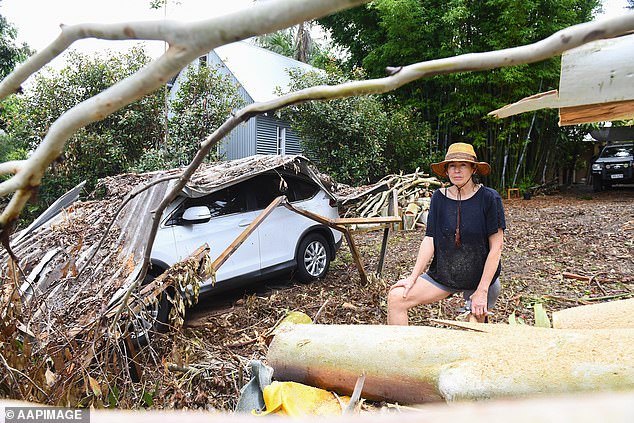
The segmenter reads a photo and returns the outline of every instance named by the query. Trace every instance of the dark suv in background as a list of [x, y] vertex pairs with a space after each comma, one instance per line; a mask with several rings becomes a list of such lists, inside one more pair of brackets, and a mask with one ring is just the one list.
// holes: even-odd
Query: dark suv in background
[[601, 151], [598, 157], [592, 164], [592, 174], [593, 188], [595, 192], [610, 188], [614, 184], [629, 184], [634, 183], [633, 164], [634, 166], [634, 141], [625, 142], [606, 145]]

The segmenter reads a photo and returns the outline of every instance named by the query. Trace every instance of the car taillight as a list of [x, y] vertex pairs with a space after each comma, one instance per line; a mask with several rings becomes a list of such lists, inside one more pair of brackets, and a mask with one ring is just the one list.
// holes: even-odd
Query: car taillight
[[337, 201], [334, 199], [330, 198], [329, 203], [330, 206], [334, 208], [338, 207], [337, 206]]

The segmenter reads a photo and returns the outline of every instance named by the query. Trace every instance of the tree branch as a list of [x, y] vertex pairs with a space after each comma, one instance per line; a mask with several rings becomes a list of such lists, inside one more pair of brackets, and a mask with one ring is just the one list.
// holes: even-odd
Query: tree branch
[[22, 168], [24, 166], [25, 160], [18, 160], [14, 161], [9, 161], [2, 163], [0, 163], [0, 175], [15, 174], [19, 172]]
[[171, 21], [162, 21], [108, 24], [85, 24], [61, 27], [62, 32], [58, 38], [41, 52], [34, 55], [0, 83], [0, 100], [15, 92], [26, 79], [64, 51], [76, 40], [90, 37], [114, 40], [131, 39], [166, 40], [170, 45], [169, 49], [158, 59], [136, 73], [95, 96], [73, 107], [52, 124], [45, 138], [18, 172], [10, 179], [0, 184], [0, 196], [17, 193], [0, 216], [0, 228], [4, 230], [18, 217], [26, 202], [23, 198], [39, 185], [48, 166], [62, 154], [66, 141], [79, 129], [93, 122], [103, 119], [115, 111], [158, 89], [185, 66], [199, 56], [221, 45], [255, 35], [275, 31], [308, 20], [315, 19], [340, 10], [361, 4], [368, 0], [276, 0], [258, 3], [251, 8], [225, 16], [187, 24]]
[[[227, 120], [213, 133], [202, 142], [199, 151], [173, 188], [157, 208], [149, 238], [149, 245], [153, 244], [162, 212], [176, 197], [213, 147], [238, 125], [256, 115], [296, 104], [314, 100], [328, 100], [352, 96], [384, 93], [391, 91], [417, 79], [443, 74], [490, 69], [540, 61], [553, 56], [559, 55], [565, 51], [598, 39], [614, 37], [634, 30], [634, 11], [626, 15], [601, 21], [595, 21], [573, 26], [557, 32], [551, 36], [533, 44], [496, 51], [470, 54], [418, 63], [402, 67], [388, 77], [370, 80], [350, 82], [332, 86], [323, 85], [312, 87], [288, 94], [266, 102], [254, 103], [243, 108]], [[147, 248], [144, 261], [146, 266], [149, 262], [151, 248]]]

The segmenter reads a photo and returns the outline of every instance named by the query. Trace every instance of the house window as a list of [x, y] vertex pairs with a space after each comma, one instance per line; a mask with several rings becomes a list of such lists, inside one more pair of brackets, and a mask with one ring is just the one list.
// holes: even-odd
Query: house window
[[277, 126], [277, 154], [280, 155], [285, 155], [286, 153], [286, 128]]
[[198, 59], [199, 63], [199, 66], [203, 67], [207, 66], [207, 57], [205, 54], [204, 56], [200, 56]]

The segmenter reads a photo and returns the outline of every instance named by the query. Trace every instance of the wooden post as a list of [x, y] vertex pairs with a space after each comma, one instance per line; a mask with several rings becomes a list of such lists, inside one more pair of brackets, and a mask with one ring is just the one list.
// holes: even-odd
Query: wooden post
[[365, 272], [363, 262], [354, 242], [351, 232], [345, 225], [360, 224], [368, 224], [377, 223], [386, 224], [400, 222], [400, 218], [397, 216], [375, 217], [367, 218], [346, 218], [330, 219], [305, 210], [296, 208], [287, 202], [284, 202], [284, 206], [290, 210], [327, 226], [343, 233], [350, 248], [354, 260], [359, 272], [362, 284], [367, 284], [367, 276]]
[[[376, 272], [376, 277], [380, 277], [383, 269], [385, 256], [387, 249], [388, 240], [390, 228], [389, 223], [384, 229], [379, 259]], [[390, 193], [391, 197], [388, 205], [388, 215], [398, 217], [398, 203], [397, 192], [394, 188]]]

